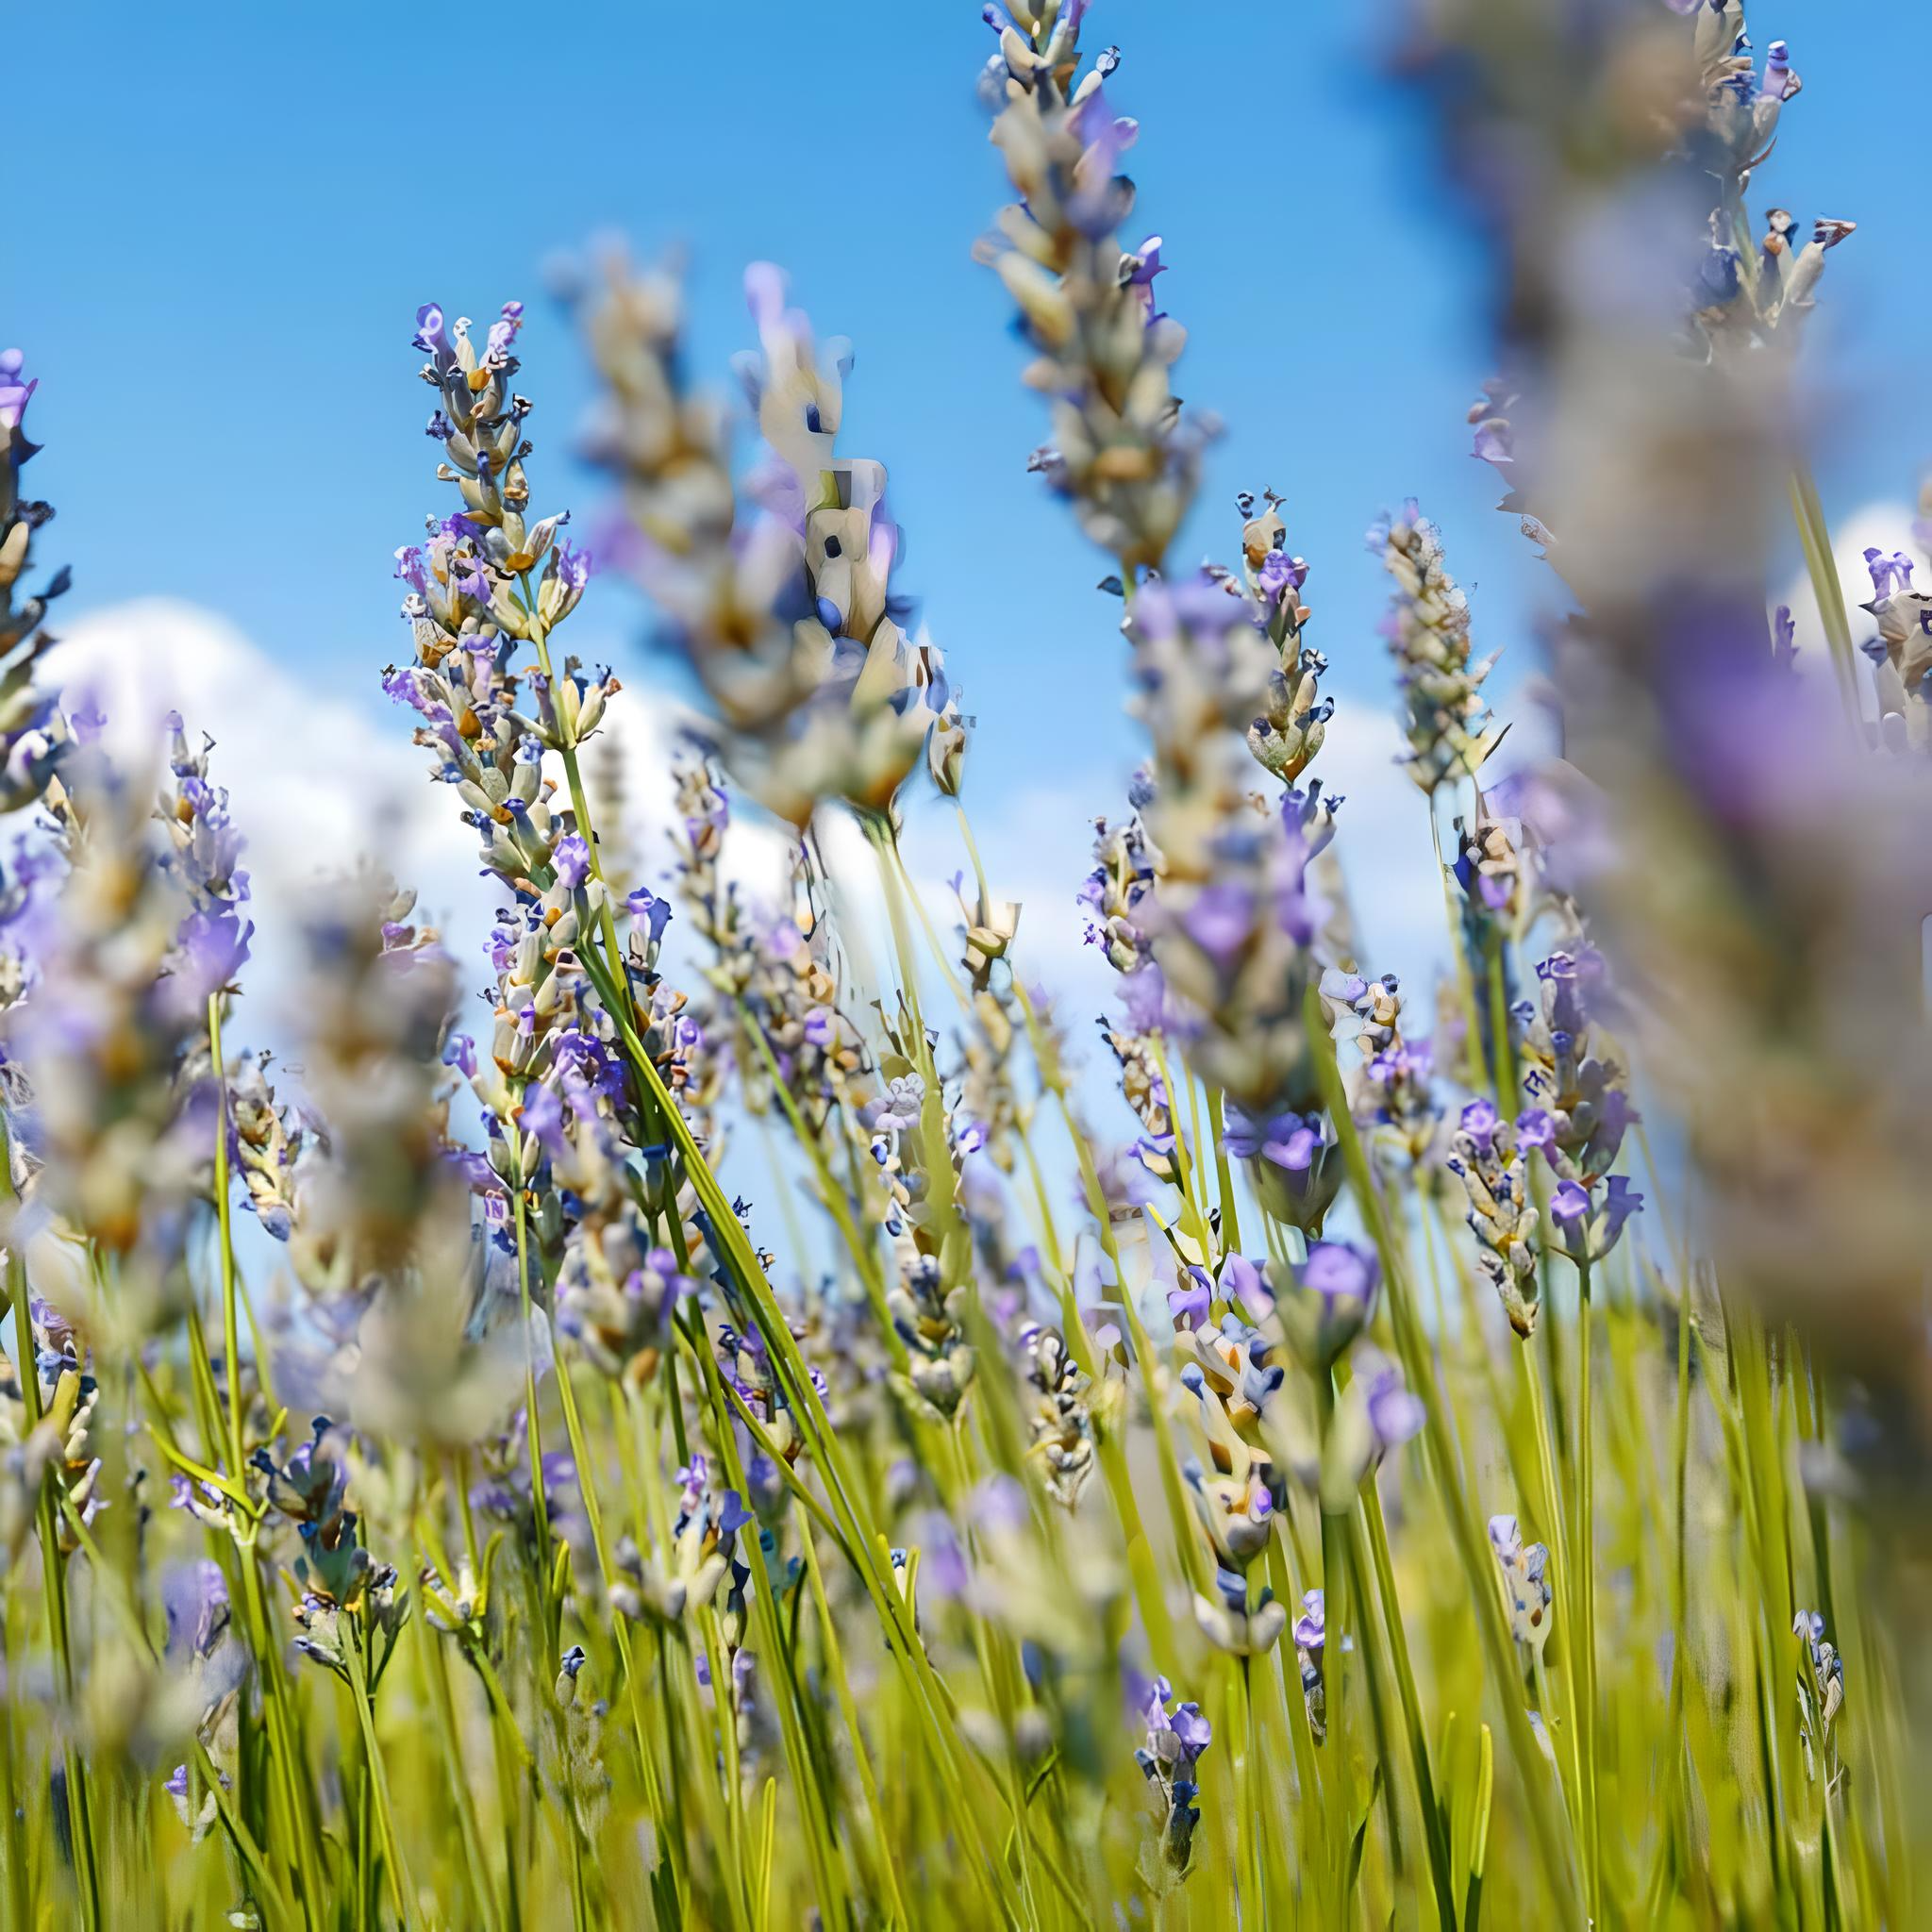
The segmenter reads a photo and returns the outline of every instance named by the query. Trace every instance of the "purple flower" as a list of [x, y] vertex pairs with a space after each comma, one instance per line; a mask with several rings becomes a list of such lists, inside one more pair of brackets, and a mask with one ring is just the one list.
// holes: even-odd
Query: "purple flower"
[[1284, 1326], [1295, 1353], [1319, 1370], [1334, 1365], [1360, 1333], [1372, 1313], [1380, 1273], [1374, 1252], [1351, 1243], [1317, 1241], [1310, 1245], [1307, 1259], [1296, 1272], [1297, 1292], [1280, 1304]]
[[1643, 1205], [1643, 1196], [1633, 1189], [1625, 1175], [1612, 1175], [1607, 1182], [1604, 1211], [1603, 1242], [1606, 1253], [1616, 1242], [1625, 1223], [1631, 1214], [1641, 1210]]
[[1555, 1221], [1566, 1226], [1579, 1221], [1590, 1212], [1591, 1203], [1588, 1191], [1577, 1181], [1566, 1179], [1560, 1182], [1551, 1198], [1550, 1212]]
[[232, 980], [247, 958], [254, 927], [252, 922], [244, 924], [236, 914], [194, 911], [184, 920], [177, 936], [177, 973], [185, 991], [200, 1004]]
[[1177, 1706], [1173, 1715], [1171, 1727], [1190, 1760], [1197, 1760], [1210, 1745], [1212, 1735], [1211, 1724], [1196, 1703], [1191, 1701]]
[[1166, 986], [1160, 969], [1148, 959], [1123, 975], [1120, 987], [1123, 1007], [1129, 1024], [1135, 1031], [1144, 1033], [1161, 1030], [1165, 1024]]
[[1895, 553], [1889, 558], [1875, 547], [1869, 547], [1862, 553], [1873, 581], [1874, 601], [1882, 601], [1893, 595], [1911, 591], [1912, 562], [1902, 553]]
[[1252, 895], [1239, 884], [1224, 880], [1204, 887], [1180, 922], [1187, 937], [1225, 974], [1248, 944], [1255, 930], [1255, 908]]
[[1312, 1589], [1304, 1595], [1302, 1612], [1295, 1620], [1291, 1627], [1291, 1639], [1298, 1649], [1312, 1651], [1324, 1649], [1325, 1641], [1325, 1598], [1324, 1590]]
[[1476, 458], [1499, 467], [1513, 464], [1513, 446], [1507, 424], [1501, 419], [1489, 419], [1477, 425], [1472, 453]]
[[1243, 1309], [1252, 1321], [1259, 1322], [1272, 1310], [1274, 1298], [1264, 1274], [1254, 1263], [1239, 1254], [1230, 1254], [1224, 1259], [1219, 1284], [1223, 1296]]
[[1265, 1159], [1274, 1166], [1296, 1172], [1307, 1169], [1323, 1141], [1321, 1116], [1303, 1116], [1290, 1111], [1272, 1116], [1251, 1114], [1230, 1102], [1225, 1108], [1224, 1143], [1229, 1156], [1242, 1160]]
[[591, 853], [588, 843], [579, 834], [571, 833], [558, 840], [553, 853], [558, 881], [566, 891], [575, 891], [583, 885], [591, 871]]
[[204, 1558], [171, 1569], [164, 1577], [162, 1592], [167, 1624], [167, 1647], [170, 1657], [178, 1661], [185, 1654], [206, 1658], [228, 1624], [229, 1599], [223, 1573], [211, 1559]]
[[1263, 594], [1274, 602], [1280, 602], [1291, 591], [1298, 590], [1307, 578], [1308, 567], [1300, 557], [1291, 558], [1284, 550], [1273, 549], [1265, 556], [1257, 574]]
[[486, 355], [490, 357], [501, 357], [508, 352], [521, 327], [524, 305], [519, 301], [510, 301], [504, 305], [498, 321], [491, 325], [486, 338]]
[[1484, 1098], [1477, 1098], [1461, 1110], [1459, 1124], [1462, 1131], [1474, 1141], [1480, 1151], [1489, 1153], [1501, 1119], [1493, 1103]]
[[1426, 1418], [1423, 1401], [1405, 1383], [1398, 1366], [1390, 1361], [1376, 1370], [1369, 1380], [1366, 1396], [1367, 1412], [1378, 1457], [1419, 1433]]
[[15, 347], [0, 352], [0, 428], [18, 429], [27, 403], [38, 385], [37, 379], [28, 380], [24, 374], [24, 352]]
[[691, 1462], [675, 1471], [675, 1480], [680, 1488], [680, 1511], [679, 1527], [695, 1516], [703, 1504], [708, 1480], [708, 1459], [701, 1450], [692, 1455]]
[[1152, 301], [1151, 290], [1154, 279], [1166, 269], [1161, 259], [1163, 238], [1158, 235], [1146, 237], [1133, 253], [1134, 267], [1129, 275], [1128, 283], [1148, 291], [1148, 301]]
[[1205, 1322], [1208, 1314], [1214, 1286], [1204, 1268], [1189, 1265], [1180, 1272], [1176, 1287], [1168, 1291], [1167, 1300], [1171, 1314], [1178, 1321], [1185, 1321], [1191, 1327]]
[[1373, 1298], [1379, 1277], [1379, 1264], [1374, 1252], [1350, 1242], [1314, 1242], [1300, 1271], [1300, 1282], [1330, 1301], [1352, 1299], [1366, 1303]]
[[1164, 1776], [1177, 1783], [1191, 1779], [1194, 1766], [1212, 1742], [1212, 1726], [1196, 1702], [1178, 1703], [1171, 1714], [1165, 1707], [1174, 1692], [1166, 1677], [1144, 1679], [1131, 1671], [1126, 1674], [1132, 1706], [1146, 1727], [1146, 1740], [1135, 1757], [1148, 1777]]
[[1555, 1125], [1552, 1116], [1545, 1108], [1531, 1108], [1522, 1113], [1515, 1124], [1519, 1145], [1525, 1150], [1549, 1147], [1554, 1141]]
[[941, 1511], [928, 1511], [916, 1520], [914, 1527], [921, 1557], [919, 1576], [922, 1590], [930, 1590], [942, 1600], [957, 1600], [966, 1595], [971, 1580], [967, 1561], [950, 1520]]
[[532, 1135], [553, 1158], [562, 1158], [567, 1151], [562, 1103], [557, 1094], [543, 1085], [534, 1084], [525, 1089], [519, 1114], [519, 1123], [524, 1131]]
[[411, 345], [440, 358], [451, 354], [444, 331], [444, 313], [436, 303], [427, 303], [419, 308], [416, 314], [416, 330]]
[[908, 1131], [918, 1124], [925, 1091], [924, 1078], [915, 1073], [890, 1079], [885, 1093], [860, 1109], [861, 1122], [874, 1134]]
[[648, 949], [659, 943], [672, 916], [672, 908], [669, 901], [655, 894], [647, 888], [640, 887], [629, 894], [625, 902], [633, 936], [643, 941]]

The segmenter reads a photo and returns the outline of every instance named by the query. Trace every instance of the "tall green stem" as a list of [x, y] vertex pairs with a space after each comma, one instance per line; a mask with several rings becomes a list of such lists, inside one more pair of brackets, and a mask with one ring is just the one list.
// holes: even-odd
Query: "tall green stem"
[[1573, 1600], [1578, 1613], [1577, 1640], [1581, 1662], [1580, 1684], [1575, 1701], [1583, 1780], [1582, 1801], [1587, 1899], [1592, 1922], [1599, 1918], [1601, 1903], [1601, 1821], [1598, 1807], [1599, 1756], [1594, 1589], [1594, 1503], [1591, 1347], [1592, 1333], [1591, 1272], [1588, 1258], [1578, 1262], [1579, 1291], [1576, 1429], [1576, 1494], [1572, 1560]]

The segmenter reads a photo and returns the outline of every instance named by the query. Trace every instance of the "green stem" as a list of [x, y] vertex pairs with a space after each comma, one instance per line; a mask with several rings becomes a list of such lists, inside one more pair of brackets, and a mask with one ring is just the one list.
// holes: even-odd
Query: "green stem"
[[530, 1285], [525, 1194], [521, 1178], [521, 1136], [513, 1131], [510, 1137], [510, 1158], [520, 1176], [512, 1182], [512, 1208], [521, 1319], [523, 1328], [527, 1455], [537, 1541], [537, 1570], [545, 1607], [545, 1642], [549, 1650], [556, 1651], [555, 1614], [549, 1592], [549, 1566], [552, 1550], [544, 1476], [535, 1361], [534, 1307]]
[[1361, 1501], [1372, 1564], [1392, 1657], [1398, 1690], [1424, 1822], [1425, 1840], [1440, 1917], [1445, 1932], [1456, 1932], [1455, 1895], [1445, 1817], [1437, 1797], [1424, 1720], [1404, 1623], [1375, 1471], [1372, 1469], [1360, 1487]]
[[374, 1724], [374, 1700], [369, 1687], [362, 1654], [364, 1630], [359, 1618], [351, 1619], [345, 1612], [344, 1621], [349, 1624], [341, 1648], [368, 1765], [375, 1819], [391, 1900], [404, 1925], [412, 1932], [419, 1923], [416, 1898], [395, 1834], [387, 1770]]
[[1574, 1602], [1579, 1613], [1577, 1638], [1581, 1669], [1575, 1706], [1583, 1782], [1581, 1796], [1586, 1868], [1586, 1899], [1593, 1922], [1599, 1917], [1601, 1902], [1601, 1821], [1598, 1808], [1599, 1756], [1596, 1687], [1597, 1675], [1594, 1596], [1594, 1499], [1591, 1349], [1592, 1344], [1591, 1266], [1586, 1258], [1578, 1263], [1579, 1287], [1576, 1448], [1575, 1533], [1571, 1564]]
[[1801, 459], [1794, 464], [1788, 482], [1793, 516], [1831, 658], [1835, 679], [1849, 720], [1862, 730], [1856, 670], [1857, 658], [1842, 590], [1832, 555], [1829, 528], [1815, 483], [1807, 466]]
[[1392, 1327], [1407, 1379], [1424, 1402], [1424, 1438], [1474, 1609], [1477, 1630], [1494, 1681], [1501, 1691], [1506, 1731], [1527, 1794], [1532, 1834], [1554, 1897], [1567, 1913], [1575, 1902], [1575, 1877], [1558, 1824], [1550, 1812], [1542, 1757], [1515, 1687], [1520, 1681], [1495, 1575], [1494, 1558], [1464, 1490], [1454, 1441], [1443, 1418], [1427, 1350], [1399, 1253], [1391, 1239], [1348, 1105], [1332, 1044], [1322, 1024], [1318, 996], [1311, 988], [1306, 1022], [1352, 1189], [1381, 1261]]

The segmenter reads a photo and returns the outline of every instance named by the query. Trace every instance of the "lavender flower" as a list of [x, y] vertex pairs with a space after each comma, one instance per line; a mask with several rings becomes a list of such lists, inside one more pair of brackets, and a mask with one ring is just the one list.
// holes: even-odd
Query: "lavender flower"
[[40, 658], [52, 640], [42, 625], [49, 605], [69, 588], [71, 573], [63, 566], [39, 589], [15, 600], [16, 589], [31, 568], [33, 537], [55, 514], [49, 503], [23, 495], [21, 472], [40, 448], [26, 438], [23, 418], [39, 381], [26, 376], [21, 349], [0, 350], [0, 811], [14, 812], [39, 800], [71, 742], [71, 735], [54, 699], [36, 691], [33, 681]]
[[1543, 1543], [1522, 1544], [1515, 1516], [1504, 1514], [1490, 1519], [1489, 1537], [1502, 1573], [1504, 1596], [1512, 1634], [1519, 1645], [1540, 1659], [1550, 1634], [1553, 1592], [1545, 1575], [1549, 1554]]
[[[1468, 1224], [1476, 1238], [1478, 1265], [1500, 1297], [1513, 1330], [1525, 1340], [1533, 1332], [1539, 1307], [1538, 1265], [1540, 1217], [1529, 1185], [1526, 1149], [1519, 1142], [1523, 1125], [1502, 1121], [1493, 1104], [1480, 1097], [1463, 1109], [1445, 1166], [1463, 1181], [1470, 1202]], [[1532, 1110], [1526, 1115], [1533, 1144], [1544, 1125], [1540, 1112]]]
[[1380, 1266], [1374, 1249], [1352, 1242], [1320, 1241], [1311, 1244], [1307, 1259], [1296, 1272], [1293, 1292], [1276, 1301], [1283, 1324], [1297, 1353], [1318, 1372], [1324, 1372], [1338, 1360], [1371, 1320], [1379, 1286]]
[[1085, 0], [1057, 0], [1024, 14], [1024, 26], [990, 8], [1000, 47], [988, 75], [996, 111], [991, 136], [1022, 201], [1006, 210], [978, 252], [1000, 274], [1037, 359], [1028, 385], [1053, 398], [1052, 441], [1028, 460], [1057, 493], [1072, 500], [1087, 536], [1119, 564], [1129, 582], [1140, 569], [1158, 570], [1195, 490], [1206, 428], [1183, 418], [1169, 375], [1185, 343], [1185, 333], [1153, 300], [1153, 279], [1165, 269], [1158, 237], [1126, 249], [1118, 234], [1133, 209], [1134, 185], [1117, 167], [1139, 125], [1113, 112], [1104, 90], [1119, 60], [1110, 51], [1081, 74], [1078, 34]]
[[1291, 1636], [1296, 1649], [1306, 1712], [1314, 1741], [1319, 1745], [1326, 1741], [1325, 1654], [1325, 1594], [1322, 1589], [1312, 1589], [1304, 1594], [1302, 1610], [1292, 1624]]
[[1409, 748], [1404, 765], [1418, 788], [1431, 796], [1444, 785], [1461, 777], [1474, 780], [1507, 728], [1490, 720], [1480, 690], [1495, 659], [1473, 662], [1468, 598], [1446, 569], [1441, 533], [1410, 498], [1400, 516], [1386, 517], [1369, 531], [1368, 547], [1380, 556], [1395, 588], [1382, 629], [1397, 666], [1397, 684], [1405, 708], [1404, 731]]
[[1164, 1814], [1158, 1854], [1164, 1889], [1184, 1878], [1191, 1866], [1193, 1833], [1199, 1822], [1197, 1765], [1212, 1741], [1212, 1727], [1195, 1702], [1176, 1702], [1171, 1713], [1167, 1707], [1174, 1693], [1166, 1679], [1158, 1677], [1145, 1684], [1137, 1714], [1145, 1722], [1145, 1740], [1135, 1752], [1136, 1762], [1158, 1794]]
[[902, 539], [887, 509], [883, 465], [835, 454], [851, 354], [841, 341], [820, 349], [805, 315], [786, 305], [783, 275], [768, 262], [747, 271], [746, 291], [761, 348], [738, 367], [766, 447], [740, 507], [732, 481], [728, 418], [688, 389], [681, 363], [681, 291], [669, 275], [635, 273], [611, 257], [599, 298], [579, 303], [583, 326], [608, 390], [586, 438], [588, 455], [618, 478], [634, 534], [623, 556], [702, 684], [726, 737], [725, 751], [741, 779], [773, 810], [804, 826], [821, 797], [840, 797], [867, 813], [888, 813], [910, 771], [924, 758], [942, 791], [958, 791], [965, 726], [939, 650], [903, 627], [910, 609], [890, 581]]

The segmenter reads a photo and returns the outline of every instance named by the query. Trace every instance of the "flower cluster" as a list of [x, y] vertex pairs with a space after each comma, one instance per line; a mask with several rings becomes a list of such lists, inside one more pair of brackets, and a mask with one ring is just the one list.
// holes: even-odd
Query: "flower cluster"
[[883, 814], [922, 758], [942, 791], [957, 792], [966, 727], [937, 648], [905, 630], [911, 609], [890, 581], [903, 540], [887, 508], [884, 466], [836, 453], [850, 352], [841, 341], [820, 346], [805, 315], [787, 305], [780, 271], [762, 263], [746, 272], [746, 291], [761, 346], [738, 368], [765, 448], [739, 500], [732, 481], [729, 416], [688, 389], [682, 369], [682, 295], [673, 275], [637, 272], [613, 256], [596, 292], [576, 291], [585, 334], [606, 388], [586, 433], [586, 454], [619, 479], [631, 527], [621, 540], [621, 558], [657, 606], [671, 641], [694, 672], [714, 709], [737, 774], [771, 809], [803, 826], [822, 798], [841, 798], [861, 810]]
[[1793, 1633], [1804, 1641], [1808, 1677], [1801, 1673], [1798, 1690], [1800, 1734], [1805, 1752], [1807, 1776], [1816, 1780], [1822, 1760], [1828, 1788], [1841, 1782], [1845, 1774], [1839, 1757], [1834, 1727], [1844, 1699], [1842, 1658], [1825, 1635], [1825, 1618], [1815, 1610], [1800, 1609], [1793, 1618]]
[[1170, 374], [1185, 344], [1185, 330], [1158, 307], [1154, 282], [1166, 267], [1158, 236], [1124, 248], [1118, 233], [1133, 210], [1134, 188], [1118, 164], [1138, 135], [1138, 123], [1114, 113], [1105, 90], [1120, 60], [1111, 47], [1082, 70], [1078, 37], [1085, 0], [1041, 0], [1041, 5], [988, 6], [984, 15], [1000, 41], [981, 87], [994, 115], [991, 135], [1020, 200], [1005, 210], [979, 253], [1000, 275], [1036, 357], [1024, 379], [1052, 402], [1052, 442], [1035, 451], [1028, 464], [1074, 507], [1088, 538], [1117, 561], [1126, 579], [1160, 566], [1196, 490], [1206, 427], [1183, 417]]
[[1545, 1575], [1550, 1554], [1541, 1542], [1524, 1545], [1515, 1516], [1501, 1513], [1489, 1521], [1489, 1538], [1501, 1572], [1504, 1597], [1513, 1637], [1532, 1659], [1541, 1659], [1552, 1627], [1553, 1592]]
[[[384, 690], [421, 715], [415, 741], [432, 754], [435, 777], [454, 787], [482, 843], [485, 865], [512, 883], [541, 868], [547, 849], [542, 820], [531, 821], [542, 791], [542, 753], [575, 747], [596, 729], [616, 682], [606, 674], [592, 684], [571, 664], [559, 680], [551, 673], [546, 639], [575, 610], [588, 582], [590, 560], [560, 537], [569, 512], [530, 520], [525, 425], [533, 405], [510, 387], [520, 366], [513, 349], [522, 325], [522, 303], [510, 302], [478, 348], [466, 317], [450, 324], [434, 303], [419, 309], [414, 345], [429, 357], [420, 372], [439, 396], [426, 428], [444, 453], [435, 474], [458, 488], [461, 508], [428, 522], [426, 542], [396, 551], [396, 575], [408, 586], [401, 609], [413, 633], [415, 662], [385, 673]], [[520, 643], [537, 645], [541, 662], [525, 677], [511, 664]]]
[[1558, 1182], [1549, 1203], [1550, 1238], [1574, 1260], [1602, 1261], [1614, 1247], [1626, 1219], [1643, 1204], [1624, 1176], [1609, 1174], [1628, 1127], [1638, 1117], [1628, 1096], [1625, 1072], [1609, 1053], [1596, 1011], [1607, 1003], [1605, 961], [1592, 947], [1574, 954], [1559, 951], [1537, 964], [1540, 1005], [1530, 1008], [1523, 1041], [1527, 1065], [1523, 1090], [1532, 1104], [1515, 1122], [1518, 1148], [1541, 1151]]
[[124, 1258], [129, 1290], [115, 1316], [136, 1327], [161, 1315], [178, 1285], [170, 1278], [189, 1237], [193, 1204], [209, 1192], [218, 1110], [208, 1055], [208, 1005], [242, 961], [247, 940], [231, 908], [245, 885], [232, 871], [233, 847], [216, 827], [225, 817], [220, 795], [188, 769], [161, 797], [165, 837], [156, 832], [153, 791], [114, 766], [97, 742], [75, 748], [48, 794], [61, 885], [32, 937], [34, 984], [5, 1017], [8, 1051], [28, 1095], [16, 1127], [37, 1168], [32, 1196], [72, 1232]]
[[23, 492], [22, 471], [40, 447], [29, 441], [23, 419], [39, 382], [27, 376], [21, 349], [0, 350], [0, 811], [14, 812], [39, 800], [72, 738], [55, 699], [34, 686], [40, 658], [52, 639], [43, 627], [48, 606], [70, 588], [70, 572], [63, 566], [40, 587], [15, 598], [17, 591], [33, 566], [33, 537], [55, 515], [51, 505]]
[[1196, 1768], [1212, 1741], [1212, 1726], [1196, 1702], [1174, 1702], [1172, 1689], [1166, 1678], [1157, 1678], [1145, 1685], [1138, 1714], [1145, 1723], [1145, 1740], [1135, 1752], [1136, 1762], [1158, 1794], [1164, 1814], [1158, 1855], [1171, 1883], [1185, 1876], [1192, 1861], [1192, 1839], [1200, 1819]]
[[1204, 575], [1175, 585], [1149, 584], [1137, 596], [1127, 620], [1139, 711], [1156, 741], [1151, 792], [1140, 817], [1158, 857], [1154, 894], [1135, 909], [1159, 977], [1161, 1024], [1176, 1038], [1194, 1071], [1249, 1113], [1310, 1110], [1318, 1095], [1306, 1028], [1306, 1007], [1320, 912], [1308, 868], [1333, 834], [1333, 800], [1322, 798], [1316, 780], [1270, 806], [1248, 791], [1247, 723], [1263, 701], [1275, 660], [1244, 599]]
[[1932, 691], [1926, 682], [1932, 675], [1932, 596], [1912, 587], [1913, 562], [1900, 552], [1888, 557], [1874, 546], [1863, 552], [1873, 586], [1873, 598], [1862, 607], [1874, 619], [1875, 635], [1862, 647], [1872, 662], [1881, 740], [1890, 748], [1923, 755], [1932, 748]]
[[1429, 795], [1458, 779], [1474, 779], [1507, 728], [1491, 719], [1481, 691], [1495, 658], [1472, 662], [1471, 617], [1467, 596], [1446, 567], [1441, 533], [1410, 498], [1399, 516], [1387, 516], [1368, 531], [1368, 548], [1380, 557], [1394, 588], [1381, 629], [1395, 663], [1407, 747], [1404, 767], [1420, 790]]
[[1478, 1266], [1498, 1294], [1513, 1329], [1525, 1340], [1534, 1331], [1539, 1307], [1538, 1270], [1540, 1214], [1531, 1191], [1527, 1148], [1522, 1143], [1519, 1126], [1505, 1119], [1488, 1098], [1477, 1098], [1462, 1109], [1446, 1166], [1464, 1182], [1471, 1205], [1467, 1222], [1476, 1238]]
[[1424, 1184], [1441, 1132], [1442, 1109], [1434, 1092], [1436, 1067], [1433, 1044], [1427, 1038], [1410, 1041], [1401, 1029], [1406, 1000], [1396, 974], [1387, 974], [1370, 981], [1358, 974], [1324, 975], [1324, 996], [1346, 1006], [1357, 1022], [1357, 1042], [1363, 1060], [1352, 1082], [1353, 1113], [1379, 1157], [1388, 1157]]

